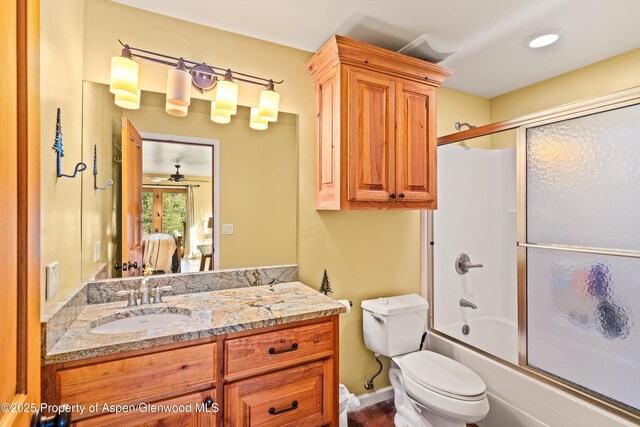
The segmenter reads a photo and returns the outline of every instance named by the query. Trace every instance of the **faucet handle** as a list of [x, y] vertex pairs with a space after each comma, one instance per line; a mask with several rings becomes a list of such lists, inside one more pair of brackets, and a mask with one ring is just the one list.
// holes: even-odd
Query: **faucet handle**
[[135, 290], [124, 290], [116, 292], [116, 295], [129, 295], [129, 298], [127, 306], [136, 306], [138, 305], [137, 298], [137, 291]]
[[159, 303], [163, 302], [162, 299], [162, 292], [160, 291], [166, 290], [170, 290], [173, 288], [170, 286], [164, 286], [160, 287], [156, 286], [153, 290], [153, 303]]

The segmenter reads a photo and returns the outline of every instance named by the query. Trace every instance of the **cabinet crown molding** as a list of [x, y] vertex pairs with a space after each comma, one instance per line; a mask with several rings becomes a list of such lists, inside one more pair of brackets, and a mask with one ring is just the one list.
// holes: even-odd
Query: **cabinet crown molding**
[[334, 35], [322, 46], [314, 56], [307, 61], [306, 66], [311, 75], [316, 78], [331, 68], [339, 64], [350, 65], [361, 67], [428, 84], [436, 87], [442, 84], [445, 79], [453, 73], [452, 69], [442, 67], [420, 59], [412, 57], [338, 35]]

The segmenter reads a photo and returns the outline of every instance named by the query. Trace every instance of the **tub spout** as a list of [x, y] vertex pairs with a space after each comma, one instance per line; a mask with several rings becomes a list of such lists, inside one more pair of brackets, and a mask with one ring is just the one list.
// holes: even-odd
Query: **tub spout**
[[461, 307], [471, 308], [472, 309], [477, 309], [477, 305], [465, 299], [461, 299], [459, 303]]

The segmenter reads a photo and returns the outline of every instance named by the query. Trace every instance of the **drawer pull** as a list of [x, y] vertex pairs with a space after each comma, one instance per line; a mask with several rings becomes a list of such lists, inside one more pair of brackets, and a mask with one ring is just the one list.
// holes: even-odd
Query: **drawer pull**
[[272, 355], [282, 354], [285, 353], [295, 351], [298, 349], [298, 345], [297, 343], [293, 343], [289, 349], [277, 350], [273, 347], [269, 348], [268, 353]]
[[277, 410], [273, 407], [269, 408], [269, 414], [273, 415], [277, 415], [291, 411], [292, 411], [298, 408], [298, 401], [294, 400], [291, 405], [290, 407], [284, 409], [278, 410]]

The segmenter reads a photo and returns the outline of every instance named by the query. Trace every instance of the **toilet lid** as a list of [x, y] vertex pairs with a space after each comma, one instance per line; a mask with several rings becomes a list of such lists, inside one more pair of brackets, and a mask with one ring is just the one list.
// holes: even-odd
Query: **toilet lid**
[[434, 391], [449, 395], [464, 397], [469, 397], [481, 395], [486, 391], [486, 386], [482, 379], [474, 372], [470, 369], [452, 359], [437, 353], [429, 351], [418, 351], [399, 358], [398, 362], [404, 374], [408, 375], [412, 379], [421, 385]]

